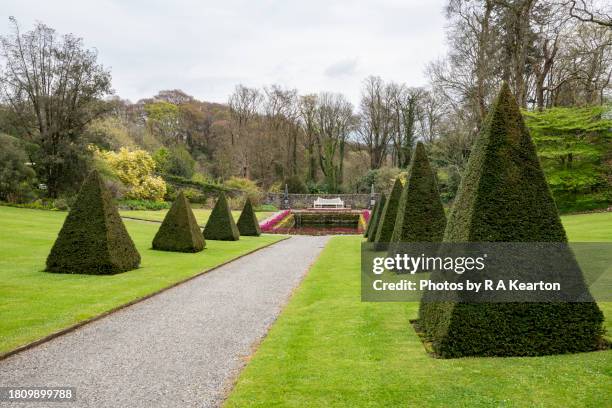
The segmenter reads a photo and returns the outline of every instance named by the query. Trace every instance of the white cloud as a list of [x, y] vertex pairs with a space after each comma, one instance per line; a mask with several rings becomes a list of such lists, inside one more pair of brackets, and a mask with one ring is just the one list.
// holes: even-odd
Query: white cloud
[[[275, 83], [298, 89], [304, 93], [329, 91], [345, 93], [353, 103], [357, 103], [363, 78], [370, 74], [416, 86], [426, 82], [423, 72], [426, 63], [444, 53], [444, 18], [442, 12], [444, 0], [427, 1], [375, 0], [358, 2], [349, 0], [334, 1], [240, 0], [213, 1], [181, 0], [171, 2], [158, 0], [53, 0], [3, 0], [3, 14], [16, 16], [23, 29], [29, 29], [35, 21], [42, 21], [63, 33], [71, 32], [84, 38], [86, 46], [98, 48], [100, 61], [112, 71], [114, 87], [118, 95], [134, 100], [153, 95], [160, 89], [179, 88], [203, 100], [224, 102], [236, 83], [259, 86]], [[9, 29], [8, 19], [0, 20], [0, 33], [6, 34]]]
[[345, 76], [350, 76], [355, 74], [358, 63], [358, 59], [356, 58], [347, 59], [341, 60], [327, 67], [324, 72], [326, 76], [333, 78]]

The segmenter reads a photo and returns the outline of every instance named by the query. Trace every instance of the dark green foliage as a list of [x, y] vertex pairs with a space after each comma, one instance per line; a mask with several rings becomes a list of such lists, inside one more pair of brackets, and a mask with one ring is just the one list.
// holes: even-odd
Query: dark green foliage
[[69, 214], [47, 259], [47, 271], [58, 273], [100, 274], [113, 274], [123, 272], [137, 268], [140, 262], [140, 257], [126, 229], [112, 200], [111, 195], [97, 171], [93, 170], [85, 181]]
[[166, 174], [161, 175], [165, 181], [170, 184], [183, 188], [193, 188], [199, 190], [203, 193], [207, 193], [212, 192], [216, 193], [221, 192], [225, 192], [230, 193], [231, 189], [219, 184], [215, 184], [189, 179], [183, 177]]
[[[308, 193], [308, 188], [304, 183], [299, 176], [295, 175], [289, 177], [284, 181], [287, 186], [288, 192], [294, 194], [304, 194]], [[283, 188], [284, 190], [284, 185]]]
[[194, 172], [195, 162], [188, 150], [181, 146], [168, 149], [164, 147], [159, 148], [154, 154], [153, 157], [156, 163], [157, 170], [164, 174], [172, 175], [189, 179], [193, 176]]
[[441, 242], [446, 224], [446, 218], [437, 186], [435, 175], [430, 165], [423, 144], [419, 141], [413, 154], [408, 180], [403, 190], [398, 207], [394, 231], [391, 240], [393, 242]]
[[34, 188], [36, 175], [32, 167], [26, 164], [29, 160], [24, 144], [18, 139], [8, 135], [0, 134], [0, 173], [0, 200], [15, 203], [21, 203], [29, 201], [35, 197]]
[[388, 199], [381, 213], [374, 240], [377, 243], [387, 243], [391, 241], [391, 239], [395, 225], [398, 207], [402, 192], [403, 187], [399, 178], [397, 178], [394, 184]]
[[188, 200], [181, 190], [177, 198], [168, 212], [152, 243], [153, 249], [160, 250], [180, 252], [198, 252], [203, 250], [205, 246], [203, 235], [198, 225]]
[[375, 204], [370, 214], [370, 218], [366, 227], [366, 229], [364, 233], [364, 237], [367, 238], [372, 228], [374, 214], [378, 211], [379, 203], [380, 205], [380, 200], [378, 200]]
[[386, 203], [386, 195], [383, 193], [381, 193], [379, 200], [375, 207], [375, 211], [373, 212], [370, 220], [369, 225], [370, 230], [367, 237], [368, 242], [374, 242], [375, 237], [379, 222], [380, 221], [382, 212]]
[[257, 236], [261, 235], [260, 227], [250, 199], [247, 197], [246, 201], [240, 216], [238, 220], [237, 225], [240, 235], [249, 236]]
[[212, 240], [217, 240], [234, 241], [239, 240], [240, 234], [238, 228], [235, 223], [232, 216], [231, 211], [224, 193], [221, 192], [209, 218], [204, 230], [204, 238]]
[[[566, 242], [566, 236], [538, 160], [535, 149], [518, 107], [508, 87], [505, 83], [488, 116], [472, 153], [445, 232], [444, 241], [451, 242]], [[431, 341], [434, 351], [442, 357], [483, 356], [530, 356], [596, 350], [601, 343], [603, 315], [595, 302], [569, 303], [486, 303], [473, 304], [457, 301], [421, 303], [420, 324]]]

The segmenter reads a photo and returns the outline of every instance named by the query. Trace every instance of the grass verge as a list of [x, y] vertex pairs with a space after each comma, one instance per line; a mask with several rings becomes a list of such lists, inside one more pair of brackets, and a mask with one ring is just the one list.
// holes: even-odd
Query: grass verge
[[112, 276], [74, 275], [43, 273], [46, 258], [66, 215], [62, 212], [32, 210], [0, 206], [0, 300], [0, 355], [15, 348], [154, 292], [263, 246], [277, 241], [283, 237], [268, 235], [257, 237], [243, 237], [238, 241], [231, 242], [207, 241], [207, 248], [201, 253], [189, 254], [155, 251], [151, 249], [151, 242], [159, 226], [154, 224], [126, 220], [125, 224], [142, 257], [141, 267], [136, 270]]

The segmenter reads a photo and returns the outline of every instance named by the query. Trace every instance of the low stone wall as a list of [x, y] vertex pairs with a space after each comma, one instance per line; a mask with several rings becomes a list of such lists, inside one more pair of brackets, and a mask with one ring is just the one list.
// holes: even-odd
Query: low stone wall
[[[287, 206], [283, 201], [284, 199], [284, 193], [266, 193], [263, 202], [265, 204], [270, 204], [282, 209], [288, 208], [295, 209], [301, 209], [312, 208], [314, 202], [318, 197], [327, 199], [340, 198], [343, 200], [345, 205], [353, 209], [365, 209], [370, 208], [370, 204], [371, 194], [288, 194], [289, 202]], [[378, 200], [378, 194], [375, 194], [375, 199]]]

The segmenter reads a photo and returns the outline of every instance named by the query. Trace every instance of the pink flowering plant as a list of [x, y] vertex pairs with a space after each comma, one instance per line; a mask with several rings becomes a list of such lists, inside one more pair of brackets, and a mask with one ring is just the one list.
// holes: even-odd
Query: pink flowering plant
[[278, 224], [291, 214], [290, 210], [284, 210], [279, 213], [273, 217], [260, 224], [260, 228], [262, 232], [271, 232], [277, 224]]

